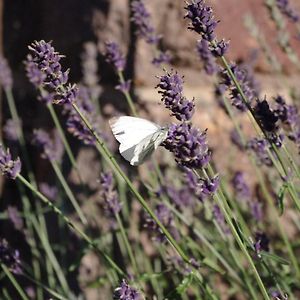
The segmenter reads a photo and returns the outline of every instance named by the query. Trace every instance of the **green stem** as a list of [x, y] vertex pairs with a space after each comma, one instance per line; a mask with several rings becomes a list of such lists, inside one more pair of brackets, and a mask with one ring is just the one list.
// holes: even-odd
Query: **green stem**
[[80, 110], [75, 103], [72, 103], [73, 108], [74, 108], [80, 117], [91, 133], [95, 138], [98, 145], [97, 150], [98, 148], [100, 152], [112, 167], [115, 172], [122, 177], [128, 186], [130, 190], [145, 210], [151, 217], [160, 228], [170, 243], [175, 249], [185, 262], [189, 263], [189, 259], [177, 243], [169, 232], [165, 227], [160, 221], [144, 199], [134, 186], [133, 184], [120, 167], [115, 159], [109, 150], [101, 139], [95, 131], [92, 126]]
[[52, 209], [52, 211], [62, 218], [62, 219], [68, 226], [82, 237], [98, 254], [100, 254], [119, 275], [125, 276], [125, 274], [117, 265], [106, 253], [99, 249], [97, 244], [87, 235], [74, 223], [67, 217], [63, 214], [61, 210], [58, 208], [49, 200], [41, 193], [29, 182], [25, 179], [22, 175], [18, 174], [17, 179], [34, 193], [41, 200]]
[[126, 234], [124, 226], [119, 214], [118, 213], [114, 215], [116, 219], [121, 232], [122, 238], [125, 244], [126, 249], [128, 254], [133, 268], [135, 273], [135, 276], [138, 276], [139, 272], [138, 271], [137, 263], [134, 255], [130, 244]]
[[77, 163], [65, 134], [60, 123], [57, 115], [54, 108], [53, 107], [52, 103], [48, 103], [47, 106], [56, 128], [57, 128], [58, 132], [63, 143], [67, 154], [71, 163], [72, 167], [76, 170], [78, 176], [81, 183], [83, 183], [83, 180], [78, 167]]
[[1, 267], [3, 270], [5, 274], [9, 279], [17, 291], [22, 300], [29, 300], [25, 293], [19, 284], [16, 280], [14, 276], [10, 271], [5, 265], [1, 263]]
[[82, 211], [73, 193], [65, 179], [56, 161], [52, 161], [52, 159], [50, 162], [66, 194], [71, 202], [79, 217], [81, 221], [84, 225], [87, 225], [87, 220]]
[[[269, 300], [270, 299], [265, 287], [260, 276], [250, 255], [248, 252], [246, 247], [240, 237], [232, 221], [233, 219], [233, 215], [232, 217], [231, 211], [226, 201], [222, 201], [222, 196], [221, 198], [220, 192], [216, 192], [213, 197], [215, 201], [220, 208], [226, 220], [226, 221], [230, 228], [233, 235], [241, 250], [245, 256], [250, 266], [253, 271], [254, 275], [262, 294], [265, 300]], [[202, 170], [205, 175], [207, 179], [209, 177], [204, 169]]]
[[[126, 89], [124, 92], [123, 90], [123, 94], [124, 94], [128, 104], [131, 111], [131, 114], [136, 117], [138, 116], [135, 106], [129, 93]], [[119, 71], [118, 73], [119, 81], [121, 85], [125, 83], [125, 80], [122, 72]]]

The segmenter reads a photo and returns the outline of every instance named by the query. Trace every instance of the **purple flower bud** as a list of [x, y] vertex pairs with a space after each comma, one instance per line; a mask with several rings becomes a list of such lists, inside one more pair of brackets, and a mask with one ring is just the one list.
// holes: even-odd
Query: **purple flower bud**
[[187, 187], [180, 188], [176, 188], [173, 186], [167, 186], [166, 191], [171, 201], [178, 207], [182, 209], [186, 208], [190, 208], [193, 204], [193, 198], [190, 189], [185, 188]]
[[0, 263], [4, 264], [9, 270], [15, 274], [20, 274], [22, 273], [20, 257], [19, 252], [18, 250], [14, 250], [8, 243], [5, 239], [0, 238]]
[[114, 294], [114, 299], [119, 300], [140, 300], [142, 299], [141, 296], [138, 291], [134, 288], [128, 285], [128, 284], [124, 278], [121, 283], [120, 287], [116, 288]]
[[189, 100], [183, 96], [183, 78], [176, 73], [175, 74], [171, 73], [167, 73], [167, 74], [160, 77], [160, 82], [156, 87], [160, 89], [159, 91], [162, 95], [162, 100], [167, 108], [171, 110], [173, 116], [175, 116], [178, 120], [182, 121], [186, 121], [190, 120], [194, 112], [194, 102]]
[[244, 200], [249, 201], [251, 197], [251, 194], [249, 186], [247, 184], [243, 173], [239, 171], [237, 171], [234, 175], [231, 181], [237, 200]]
[[209, 47], [209, 43], [207, 40], [203, 39], [202, 40], [197, 42], [197, 51], [202, 62], [203, 62], [204, 68], [204, 69], [208, 75], [212, 75], [216, 73], [218, 70], [218, 66], [217, 68], [215, 57], [213, 56], [211, 51]]
[[252, 215], [257, 222], [261, 221], [263, 217], [262, 206], [262, 204], [260, 202], [256, 201], [251, 201], [250, 204], [251, 211]]
[[121, 208], [121, 203], [120, 205], [119, 199], [114, 187], [113, 181], [113, 177], [111, 173], [102, 173], [100, 179], [100, 183], [101, 187], [100, 196], [101, 198], [104, 202], [104, 207], [106, 211], [109, 216], [113, 217], [120, 212]]
[[146, 42], [150, 44], [158, 44], [159, 41], [161, 37], [155, 34], [155, 31], [153, 26], [151, 22], [151, 18], [150, 14], [147, 10], [143, 1], [141, 0], [135, 0], [131, 2], [132, 20], [136, 27], [136, 35], [141, 38], [145, 39]]
[[176, 160], [180, 165], [196, 169], [204, 167], [209, 163], [211, 155], [208, 149], [206, 138], [206, 131], [202, 132], [196, 128], [192, 127], [192, 125], [187, 123], [180, 124], [172, 124], [169, 128], [168, 135], [166, 139], [162, 145], [168, 150], [174, 154]]
[[187, 3], [187, 6], [185, 8], [187, 12], [185, 18], [189, 19], [190, 23], [188, 28], [196, 32], [202, 36], [206, 40], [210, 42], [214, 40], [215, 36], [214, 32], [217, 25], [219, 21], [215, 21], [212, 8], [206, 5], [204, 0], [194, 0], [190, 3]]
[[41, 157], [45, 159], [47, 159], [51, 161], [57, 161], [57, 162], [61, 161], [64, 150], [63, 146], [60, 139], [56, 133], [53, 140], [52, 140], [47, 132], [41, 129], [35, 129], [33, 132], [33, 136], [32, 143], [38, 148], [41, 153]]
[[200, 202], [203, 202], [205, 196], [203, 193], [201, 182], [200, 182], [198, 177], [193, 173], [193, 171], [187, 168], [184, 169], [185, 182], [189, 189], [196, 197]]
[[229, 47], [229, 42], [228, 42], [223, 39], [222, 40], [217, 42], [216, 45], [212, 45], [211, 47], [212, 47], [211, 51], [214, 56], [217, 57], [221, 57], [225, 55]]
[[123, 72], [125, 67], [126, 62], [125, 57], [121, 52], [117, 43], [113, 42], [106, 42], [105, 45], [105, 51], [104, 55], [107, 63], [111, 64], [116, 70], [118, 72]]
[[8, 205], [7, 210], [8, 217], [14, 226], [15, 229], [19, 231], [21, 231], [24, 227], [24, 223], [22, 218], [18, 210], [15, 206], [9, 206]]
[[4, 57], [0, 56], [0, 83], [5, 91], [12, 88], [13, 82], [12, 73], [7, 61]]
[[300, 16], [298, 12], [292, 7], [290, 5], [289, 0], [276, 0], [276, 4], [279, 9], [283, 15], [284, 15], [288, 18], [293, 22], [296, 23], [300, 20]]
[[2, 173], [2, 174], [10, 179], [15, 179], [20, 172], [21, 170], [21, 162], [19, 158], [15, 159], [17, 160], [12, 160], [12, 158], [9, 149], [6, 150], [6, 152], [1, 144], [0, 146], [0, 169]]
[[217, 190], [219, 186], [219, 177], [218, 175], [210, 179], [207, 179], [203, 180], [202, 187], [201, 185], [202, 193], [205, 195], [210, 195], [210, 196], [214, 194]]
[[46, 196], [49, 200], [55, 201], [56, 199], [58, 194], [58, 190], [56, 186], [51, 186], [47, 183], [43, 182], [44, 183], [40, 183], [39, 186], [40, 192]]
[[8, 141], [14, 142], [18, 141], [19, 137], [19, 133], [18, 130], [21, 124], [16, 123], [14, 120], [10, 119], [8, 120], [7, 120], [3, 128], [3, 130], [5, 137]]

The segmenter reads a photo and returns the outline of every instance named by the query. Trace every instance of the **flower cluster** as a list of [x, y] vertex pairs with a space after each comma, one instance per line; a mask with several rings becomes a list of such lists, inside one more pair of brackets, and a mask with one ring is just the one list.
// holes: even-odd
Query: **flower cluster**
[[[179, 238], [179, 234], [174, 224], [173, 216], [172, 215], [170, 211], [163, 203], [156, 205], [155, 211], [155, 214], [159, 220], [172, 235], [177, 241]], [[147, 215], [146, 218], [144, 226], [145, 226], [154, 237], [155, 240], [159, 242], [163, 242], [167, 241], [165, 236], [159, 227], [156, 223], [151, 217]]]
[[51, 161], [57, 161], [57, 162], [61, 161], [64, 150], [63, 145], [57, 133], [54, 135], [54, 139], [52, 140], [49, 134], [45, 131], [41, 129], [34, 129], [33, 134], [32, 143], [38, 148], [41, 153], [41, 157], [45, 159], [47, 159]]
[[2, 174], [7, 177], [11, 179], [15, 179], [20, 172], [21, 170], [21, 162], [19, 158], [18, 158], [15, 160], [13, 160], [9, 150], [8, 148], [5, 152], [5, 150], [1, 144], [0, 147], [0, 169]]
[[206, 135], [206, 131], [202, 132], [198, 129], [187, 123], [183, 123], [179, 124], [174, 124], [170, 125], [167, 138], [162, 145], [174, 154], [176, 160], [180, 165], [196, 169], [204, 167], [209, 163], [211, 155], [207, 144]]
[[4, 90], [8, 90], [12, 88], [13, 82], [12, 73], [7, 61], [4, 57], [0, 56], [0, 83], [2, 86]]
[[218, 68], [216, 64], [215, 57], [213, 56], [211, 51], [209, 47], [209, 43], [207, 40], [203, 39], [199, 41], [198, 40], [196, 49], [199, 56], [204, 65], [204, 69], [208, 75], [212, 75], [216, 73], [218, 70]]
[[15, 274], [20, 274], [22, 273], [20, 257], [19, 251], [17, 250], [12, 249], [12, 248], [5, 239], [0, 238], [0, 263], [5, 265], [9, 270]]
[[114, 299], [119, 300], [141, 300], [141, 296], [139, 292], [134, 288], [128, 285], [128, 284], [124, 278], [121, 283], [120, 287], [116, 288], [114, 294]]
[[231, 130], [230, 135], [230, 139], [233, 144], [241, 151], [243, 151], [245, 149], [244, 144], [238, 131], [235, 128]]
[[284, 15], [288, 17], [291, 21], [296, 23], [297, 22], [300, 20], [300, 16], [298, 12], [292, 7], [290, 5], [289, 0], [276, 0], [276, 4], [278, 8], [281, 12]]
[[280, 96], [275, 97], [276, 106], [274, 112], [275, 114], [283, 124], [288, 134], [287, 133], [288, 138], [296, 144], [299, 149], [300, 149], [300, 115], [296, 106], [287, 104], [284, 99]]
[[[145, 40], [149, 44], [153, 44], [157, 46], [161, 39], [161, 35], [157, 35], [151, 21], [151, 16], [146, 7], [143, 0], [135, 0], [131, 2], [132, 20], [136, 27], [136, 32], [137, 36]], [[158, 51], [157, 55], [153, 58], [152, 63], [153, 65], [158, 66], [165, 63], [170, 63], [171, 57], [169, 53], [157, 49]]]
[[105, 45], [105, 50], [104, 55], [107, 63], [111, 64], [115, 69], [118, 72], [123, 72], [125, 67], [126, 61], [125, 56], [122, 54], [120, 49], [117, 43], [113, 42], [106, 42]]
[[84, 45], [84, 51], [82, 55], [81, 56], [81, 64], [83, 77], [82, 81], [84, 85], [88, 88], [91, 94], [92, 99], [98, 99], [99, 96], [102, 90], [102, 89], [98, 82], [99, 82], [98, 71], [98, 61], [97, 63], [98, 50], [96, 44], [92, 42], [86, 42]]
[[193, 199], [190, 188], [183, 187], [179, 188], [177, 188], [171, 185], [168, 185], [166, 188], [166, 192], [171, 201], [178, 207], [182, 209], [186, 208], [187, 207], [192, 207], [193, 205]]
[[187, 12], [185, 18], [190, 19], [190, 24], [188, 28], [194, 31], [202, 36], [202, 38], [210, 42], [215, 39], [215, 34], [214, 32], [218, 23], [214, 18], [213, 12], [212, 8], [207, 5], [204, 0], [196, 0], [188, 3], [185, 8]]
[[100, 178], [100, 182], [101, 188], [100, 195], [101, 199], [104, 203], [104, 207], [108, 215], [113, 217], [120, 212], [121, 208], [121, 203], [120, 205], [119, 199], [114, 187], [113, 181], [113, 177], [111, 173], [102, 173]]
[[69, 71], [62, 71], [62, 67], [60, 61], [62, 57], [59, 53], [55, 51], [54, 47], [52, 47], [51, 43], [41, 40], [40, 42], [36, 41], [29, 46], [29, 50], [31, 51], [31, 54], [28, 54], [25, 64], [26, 65], [27, 77], [29, 78], [30, 82], [34, 84], [37, 88], [42, 87], [46, 88], [49, 93], [53, 94], [53, 103], [59, 104], [72, 103], [75, 99], [77, 95], [78, 91], [76, 85], [68, 84], [68, 75]]
[[159, 91], [162, 95], [162, 100], [167, 108], [171, 110], [173, 116], [175, 116], [178, 120], [182, 121], [186, 121], [190, 120], [194, 112], [194, 102], [190, 100], [183, 96], [183, 78], [177, 73], [172, 73], [172, 72], [161, 76], [159, 84], [156, 86], [160, 89]]
[[[247, 69], [239, 66], [235, 64], [230, 65], [231, 70], [234, 75], [239, 83], [242, 90], [248, 101], [248, 105], [251, 105], [251, 102], [257, 97], [257, 93], [254, 88], [253, 78]], [[220, 73], [221, 80], [221, 84], [224, 84], [227, 88], [229, 90], [232, 101], [232, 105], [236, 107], [239, 111], [246, 111], [247, 107], [242, 98], [239, 91], [235, 85], [234, 85], [228, 72], [225, 68]]]

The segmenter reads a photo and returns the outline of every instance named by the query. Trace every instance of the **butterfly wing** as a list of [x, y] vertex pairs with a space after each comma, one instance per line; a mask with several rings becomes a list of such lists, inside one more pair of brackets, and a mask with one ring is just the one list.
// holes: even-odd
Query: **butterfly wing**
[[115, 137], [120, 143], [119, 150], [121, 154], [130, 164], [135, 166], [140, 164], [148, 158], [152, 153], [166, 137], [167, 131], [154, 123], [144, 119], [134, 117], [126, 116], [121, 117], [110, 120], [110, 125], [113, 133]]

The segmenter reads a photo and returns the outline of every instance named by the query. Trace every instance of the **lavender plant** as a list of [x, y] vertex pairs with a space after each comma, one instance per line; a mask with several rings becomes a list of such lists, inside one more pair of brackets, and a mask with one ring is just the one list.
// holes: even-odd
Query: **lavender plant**
[[[100, 297], [126, 300], [157, 299], [298, 299], [300, 272], [298, 254], [299, 206], [299, 122], [298, 103], [278, 94], [264, 97], [251, 66], [244, 63], [228, 62], [225, 57], [230, 51], [229, 42], [216, 36], [217, 27], [222, 25], [214, 15], [214, 9], [205, 0], [193, 0], [185, 4], [187, 26], [195, 35], [195, 52], [213, 89], [217, 104], [211, 107], [220, 106], [228, 119], [222, 130], [230, 132], [227, 141], [218, 139], [225, 160], [229, 160], [228, 168], [220, 167], [218, 153], [211, 145], [213, 130], [208, 123], [208, 128], [198, 127], [198, 108], [206, 110], [199, 97], [186, 97], [184, 91], [184, 77], [175, 69], [158, 71], [160, 67], [170, 62], [170, 53], [163, 51], [163, 36], [157, 33], [146, 1], [135, 0], [130, 3], [131, 19], [135, 34], [154, 50], [151, 61], [158, 69], [156, 89], [160, 98], [161, 110], [174, 119], [158, 128], [166, 134], [151, 162], [144, 161], [142, 166], [132, 169], [118, 154], [109, 135], [108, 117], [117, 116], [121, 113], [105, 108], [99, 97], [105, 87], [100, 86], [103, 75], [97, 64], [98, 49], [95, 43], [86, 43], [82, 57], [82, 78], [78, 84], [70, 83], [71, 72], [63, 66], [63, 57], [54, 47], [55, 42], [37, 41], [31, 43], [25, 65], [27, 77], [37, 91], [37, 99], [46, 105], [56, 130], [35, 129], [30, 142], [24, 122], [19, 115], [13, 93], [12, 73], [5, 59], [0, 58], [0, 81], [5, 93], [10, 115], [4, 124], [0, 152], [0, 170], [6, 180], [0, 222], [8, 225], [9, 232], [1, 231], [0, 244], [0, 299], [67, 299], [88, 298], [86, 290], [100, 290]], [[102, 55], [118, 76], [118, 88], [125, 96], [131, 116], [145, 116], [145, 109], [133, 101], [132, 92], [138, 81], [124, 76], [127, 59], [124, 48], [114, 41], [106, 41]], [[297, 25], [298, 17], [289, 1], [269, 1], [268, 6]], [[149, 150], [156, 133], [133, 145], [131, 150], [143, 152]], [[74, 182], [63, 151], [82, 182]], [[96, 159], [90, 163], [79, 161], [82, 152], [86, 151]], [[39, 173], [40, 162], [34, 158], [33, 144], [41, 157], [43, 169]], [[144, 128], [134, 128], [134, 133], [127, 140], [139, 140], [138, 133]], [[73, 146], [77, 141], [81, 142], [79, 156]], [[261, 49], [266, 53], [267, 45], [260, 42]], [[255, 32], [255, 36], [262, 42], [262, 35]], [[15, 241], [14, 236], [21, 236], [22, 242]], [[69, 199], [74, 209], [67, 209]], [[234, 162], [241, 158], [240, 166]], [[281, 71], [274, 65], [277, 74]], [[227, 127], [228, 120], [233, 127]]]

